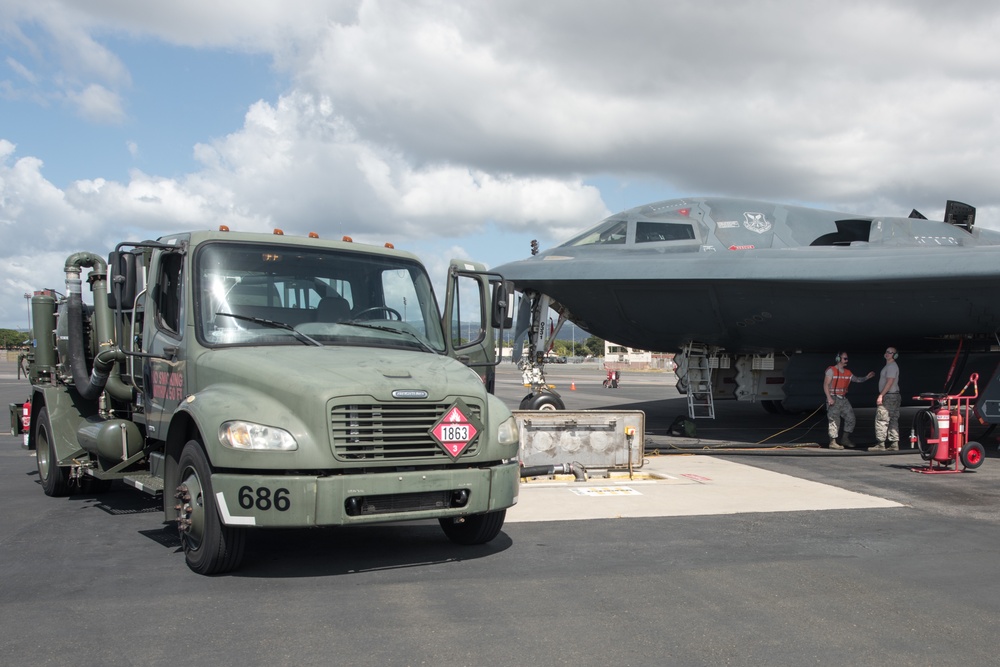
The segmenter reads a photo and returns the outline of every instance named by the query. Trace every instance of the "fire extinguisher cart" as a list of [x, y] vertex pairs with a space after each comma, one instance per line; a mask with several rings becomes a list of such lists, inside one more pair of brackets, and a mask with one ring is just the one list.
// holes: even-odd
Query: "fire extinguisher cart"
[[[964, 388], [956, 395], [923, 393], [913, 399], [933, 402], [933, 407], [916, 414], [911, 431], [911, 444], [915, 442], [919, 448], [922, 457], [928, 464], [924, 466], [911, 468], [914, 472], [929, 474], [959, 473], [977, 469], [985, 458], [985, 449], [980, 443], [968, 440], [968, 426], [970, 422], [971, 405], [978, 397], [978, 373], [973, 373]], [[957, 468], [960, 461], [963, 469]]]

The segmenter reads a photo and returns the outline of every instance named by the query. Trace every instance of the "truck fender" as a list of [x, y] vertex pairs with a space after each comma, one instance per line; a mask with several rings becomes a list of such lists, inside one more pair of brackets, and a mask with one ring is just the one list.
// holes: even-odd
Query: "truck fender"
[[311, 431], [293, 409], [266, 393], [239, 385], [226, 383], [214, 385], [183, 400], [172, 417], [167, 436], [168, 451], [178, 454], [184, 444], [194, 436], [200, 435], [209, 461], [213, 467], [248, 467], [265, 469], [279, 462], [283, 468], [289, 463], [289, 452], [249, 452], [233, 450], [220, 445], [218, 436], [222, 423], [232, 420], [242, 420], [281, 428], [291, 433], [299, 444], [299, 452], [311, 447]]
[[29, 436], [29, 449], [35, 449], [35, 422], [42, 407], [46, 407], [48, 412], [56, 458], [58, 462], [65, 462], [75, 457], [83, 455], [84, 451], [77, 440], [77, 430], [89, 416], [97, 415], [97, 407], [95, 402], [82, 399], [78, 394], [56, 386], [49, 387], [36, 387], [31, 399], [32, 407], [31, 413], [32, 426]]

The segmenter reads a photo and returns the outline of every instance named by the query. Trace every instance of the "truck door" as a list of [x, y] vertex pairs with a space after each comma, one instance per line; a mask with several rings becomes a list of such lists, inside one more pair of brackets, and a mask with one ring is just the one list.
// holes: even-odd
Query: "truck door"
[[144, 352], [143, 379], [145, 391], [147, 430], [152, 439], [164, 439], [171, 416], [186, 393], [186, 373], [183, 340], [185, 320], [189, 315], [184, 305], [184, 252], [179, 250], [154, 251], [150, 267], [143, 341]]
[[461, 260], [451, 260], [448, 278], [443, 323], [449, 354], [475, 370], [481, 377], [489, 390], [493, 391], [494, 371], [498, 356], [494, 326], [504, 327], [492, 309], [491, 277], [499, 283], [500, 275], [488, 273], [484, 265]]

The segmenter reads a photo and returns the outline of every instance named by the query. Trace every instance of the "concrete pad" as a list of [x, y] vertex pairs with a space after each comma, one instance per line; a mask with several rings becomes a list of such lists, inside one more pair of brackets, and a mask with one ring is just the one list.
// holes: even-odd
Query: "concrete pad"
[[896, 502], [704, 455], [690, 456], [672, 455], [651, 458], [641, 471], [641, 479], [593, 479], [586, 482], [560, 481], [525, 482], [521, 484], [518, 504], [507, 511], [506, 522], [561, 521], [596, 519], [733, 514], [740, 513], [902, 507]]

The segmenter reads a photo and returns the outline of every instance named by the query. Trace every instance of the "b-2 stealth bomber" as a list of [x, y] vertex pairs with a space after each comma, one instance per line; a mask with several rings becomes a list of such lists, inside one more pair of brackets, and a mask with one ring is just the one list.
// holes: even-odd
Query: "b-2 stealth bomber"
[[530, 355], [518, 361], [533, 390], [521, 406], [525, 408], [562, 407], [558, 395], [546, 389], [541, 362], [556, 333], [543, 324], [550, 309], [600, 338], [633, 348], [678, 353], [680, 385], [709, 380], [717, 397], [762, 401], [768, 410], [800, 409], [822, 400], [822, 372], [839, 350], [850, 350], [857, 366], [868, 363], [876, 371], [885, 346], [896, 346], [908, 361], [909, 391], [937, 389], [950, 375], [963, 382], [970, 368], [987, 364], [986, 378], [998, 362], [985, 352], [995, 348], [1000, 321], [1000, 232], [975, 227], [975, 208], [950, 200], [943, 221], [928, 220], [915, 210], [908, 217], [864, 216], [767, 202], [717, 197], [696, 197], [655, 202], [617, 213], [563, 244], [497, 268], [525, 297], [517, 326], [516, 356], [524, 336], [530, 336]]

